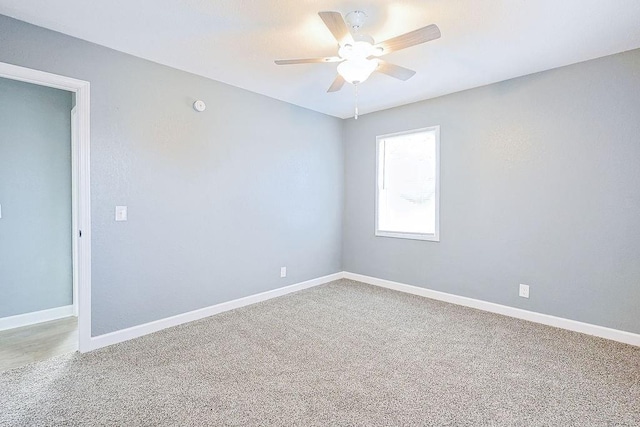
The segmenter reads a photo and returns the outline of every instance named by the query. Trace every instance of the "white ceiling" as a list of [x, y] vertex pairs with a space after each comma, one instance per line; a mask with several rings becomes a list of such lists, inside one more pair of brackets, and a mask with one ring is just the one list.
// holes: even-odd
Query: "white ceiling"
[[640, 0], [334, 0], [69, 0], [0, 0], [0, 13], [118, 50], [341, 118], [353, 117], [353, 86], [347, 85], [338, 93], [325, 93], [335, 76], [335, 63], [276, 66], [272, 60], [336, 55], [336, 43], [316, 13], [321, 10], [334, 10], [345, 14], [358, 8], [370, 16], [362, 32], [371, 34], [377, 42], [432, 23], [439, 25], [443, 38], [385, 56], [386, 60], [416, 70], [417, 74], [406, 83], [377, 73], [359, 87], [360, 113], [367, 113], [640, 47]]

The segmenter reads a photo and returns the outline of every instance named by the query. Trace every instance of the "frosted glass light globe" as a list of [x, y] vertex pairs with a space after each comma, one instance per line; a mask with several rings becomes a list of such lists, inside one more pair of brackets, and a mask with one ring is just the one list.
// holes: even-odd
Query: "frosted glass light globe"
[[371, 75], [378, 65], [378, 61], [374, 59], [347, 59], [338, 65], [337, 70], [340, 75], [348, 82], [352, 84], [358, 84], [363, 82]]

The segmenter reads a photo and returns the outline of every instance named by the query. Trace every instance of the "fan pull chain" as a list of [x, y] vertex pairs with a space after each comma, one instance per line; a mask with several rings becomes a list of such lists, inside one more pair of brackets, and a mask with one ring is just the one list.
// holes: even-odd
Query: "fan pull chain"
[[358, 85], [356, 84], [354, 85], [355, 89], [355, 114], [354, 119], [357, 120], [358, 118]]

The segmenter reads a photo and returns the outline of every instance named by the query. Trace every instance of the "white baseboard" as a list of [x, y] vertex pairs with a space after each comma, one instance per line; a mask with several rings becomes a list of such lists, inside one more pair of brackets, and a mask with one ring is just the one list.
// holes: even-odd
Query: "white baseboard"
[[[196, 310], [91, 338], [89, 345], [85, 351], [89, 351], [136, 338], [171, 327], [198, 320], [220, 313], [260, 302], [344, 278], [394, 290], [503, 315], [599, 337], [637, 346], [640, 346], [640, 335], [632, 333], [525, 310], [470, 298], [377, 278], [348, 272], [340, 272], [307, 281], [222, 303]], [[72, 306], [68, 306], [68, 310], [71, 316], [73, 311]], [[4, 319], [0, 319], [0, 331], [2, 323]]]
[[59, 319], [66, 317], [74, 316], [74, 309], [73, 305], [69, 305], [60, 307], [17, 315], [8, 317], [0, 318], [0, 331], [10, 329], [16, 328]]
[[354, 273], [344, 272], [344, 278], [420, 296], [490, 312], [559, 328], [612, 340], [640, 347], [640, 334], [633, 333], [548, 315], [507, 306], [432, 290], [415, 286]]
[[227, 311], [264, 301], [291, 293], [323, 284], [343, 278], [343, 273], [340, 272], [299, 283], [226, 302], [166, 318], [97, 336], [91, 338], [89, 348], [83, 351], [89, 351], [136, 338], [171, 327], [197, 320]]

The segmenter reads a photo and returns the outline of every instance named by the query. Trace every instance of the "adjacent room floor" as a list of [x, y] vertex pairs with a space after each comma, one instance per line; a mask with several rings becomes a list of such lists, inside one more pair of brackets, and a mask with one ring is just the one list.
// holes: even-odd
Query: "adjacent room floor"
[[335, 282], [229, 312], [86, 354], [74, 353], [0, 373], [0, 425], [323, 425], [374, 425], [563, 426], [640, 425], [640, 348], [345, 280]]
[[52, 357], [76, 351], [78, 347], [78, 329], [76, 316], [8, 330], [0, 331], [0, 371], [16, 368], [33, 362], [45, 360]]

